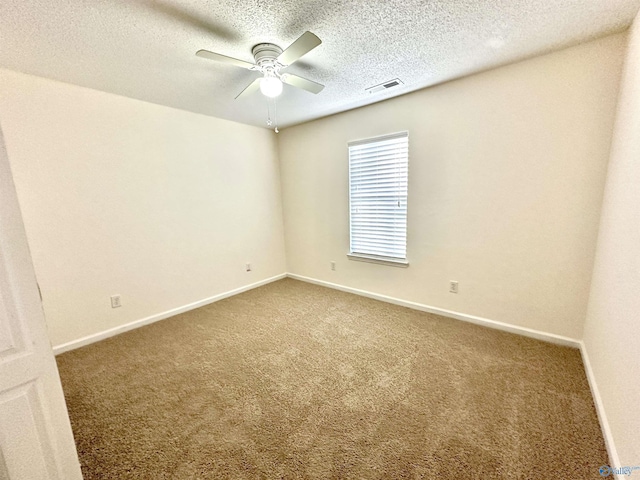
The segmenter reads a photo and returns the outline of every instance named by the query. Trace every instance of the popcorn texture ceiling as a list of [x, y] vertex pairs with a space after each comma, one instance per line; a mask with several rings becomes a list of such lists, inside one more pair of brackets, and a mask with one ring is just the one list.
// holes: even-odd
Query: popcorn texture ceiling
[[[257, 43], [270, 42], [285, 48], [308, 29], [324, 42], [286, 70], [327, 85], [318, 96], [286, 85], [277, 102], [278, 126], [285, 127], [375, 102], [486, 69], [623, 30], [629, 25], [640, 6], [640, 0], [404, 0], [382, 1], [348, 0], [234, 0], [91, 0], [65, 1], [37, 0], [5, 0], [0, 3], [0, 63], [2, 67], [146, 101], [258, 126], [266, 126], [268, 100], [258, 92], [245, 99], [233, 100], [259, 74], [194, 56], [197, 50], [204, 49], [252, 62], [251, 48]], [[364, 89], [398, 77], [405, 85], [372, 95]]]

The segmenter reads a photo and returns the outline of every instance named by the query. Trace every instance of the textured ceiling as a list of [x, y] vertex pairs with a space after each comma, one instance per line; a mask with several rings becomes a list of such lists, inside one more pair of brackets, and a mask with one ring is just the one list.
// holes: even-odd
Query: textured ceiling
[[[169, 106], [259, 126], [266, 126], [267, 100], [259, 93], [237, 101], [233, 98], [256, 77], [257, 73], [194, 56], [197, 50], [206, 49], [252, 62], [251, 46], [267, 41], [285, 48], [307, 29], [320, 37], [323, 43], [287, 70], [327, 85], [317, 96], [286, 85], [277, 102], [277, 122], [284, 127], [370, 103], [537, 54], [621, 30], [628, 26], [640, 6], [640, 0], [406, 0], [383, 1], [349, 0], [237, 0], [233, 1], [211, 0], [1, 0], [0, 5], [0, 63], [2, 67]], [[398, 77], [405, 86], [370, 95], [364, 88]]]

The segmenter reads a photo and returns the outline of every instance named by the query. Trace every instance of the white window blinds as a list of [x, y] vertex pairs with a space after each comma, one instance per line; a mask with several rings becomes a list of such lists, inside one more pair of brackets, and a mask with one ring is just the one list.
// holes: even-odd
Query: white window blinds
[[406, 259], [407, 196], [408, 182], [408, 132], [403, 132], [372, 139], [349, 143], [350, 223], [350, 248], [352, 254], [370, 255], [398, 259]]

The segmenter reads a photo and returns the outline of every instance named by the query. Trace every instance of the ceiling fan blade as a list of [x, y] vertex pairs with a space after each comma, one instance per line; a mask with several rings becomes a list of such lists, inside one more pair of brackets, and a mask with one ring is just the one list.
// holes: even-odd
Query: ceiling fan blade
[[263, 77], [260, 77], [256, 79], [250, 84], [239, 94], [235, 97], [236, 100], [250, 95], [258, 90], [260, 86], [260, 82], [262, 78]]
[[316, 94], [322, 91], [324, 87], [324, 85], [318, 83], [293, 74], [286, 73], [281, 76], [281, 80], [285, 83], [305, 90], [310, 92]]
[[308, 31], [306, 31], [285, 50], [277, 58], [278, 62], [284, 65], [290, 65], [307, 53], [322, 43], [320, 39], [314, 34]]
[[220, 62], [234, 65], [242, 68], [251, 69], [254, 65], [254, 64], [237, 59], [205, 50], [200, 50], [196, 52], [197, 56]]

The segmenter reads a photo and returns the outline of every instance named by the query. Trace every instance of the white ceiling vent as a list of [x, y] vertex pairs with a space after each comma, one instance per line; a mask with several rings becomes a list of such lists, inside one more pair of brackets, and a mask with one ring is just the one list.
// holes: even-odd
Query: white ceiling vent
[[400, 79], [396, 78], [382, 83], [375, 86], [369, 87], [365, 89], [368, 93], [373, 94], [385, 90], [397, 87], [404, 84]]

